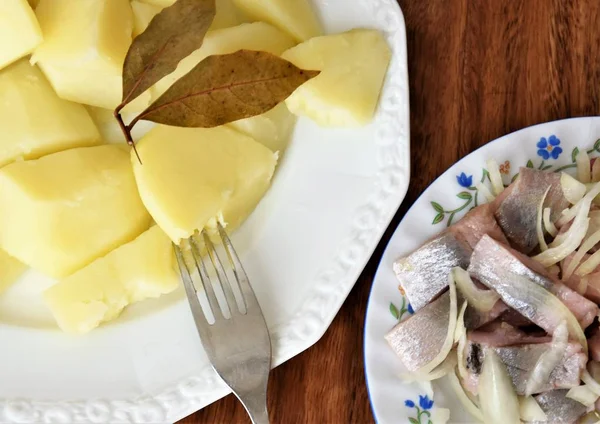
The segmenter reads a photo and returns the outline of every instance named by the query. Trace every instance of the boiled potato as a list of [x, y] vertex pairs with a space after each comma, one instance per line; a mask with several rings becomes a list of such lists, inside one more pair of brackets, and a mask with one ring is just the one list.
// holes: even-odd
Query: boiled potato
[[119, 246], [133, 239], [147, 229], [151, 220], [139, 197], [127, 152], [118, 146], [106, 145], [96, 147], [78, 148], [45, 156], [40, 159], [10, 164], [0, 170], [0, 245], [7, 253], [33, 268], [53, 277], [60, 278], [70, 274]]
[[[232, 0], [216, 0], [215, 4], [216, 6], [216, 13], [212, 24], [210, 30], [225, 28], [237, 25], [241, 23], [241, 21], [237, 10], [233, 4]], [[174, 0], [140, 0], [141, 2], [155, 7], [156, 13], [165, 7], [170, 6], [176, 1]], [[139, 1], [135, 0], [131, 4], [136, 3]], [[134, 14], [136, 8], [134, 6]]]
[[131, 6], [133, 11], [134, 23], [134, 35], [136, 36], [144, 32], [147, 27], [151, 21], [162, 9], [161, 7], [151, 4], [146, 3], [139, 1], [135, 0], [131, 2]]
[[229, 126], [251, 137], [255, 140], [269, 148], [274, 152], [285, 150], [290, 139], [297, 118], [289, 111], [284, 102], [271, 110], [261, 115], [236, 121], [229, 124]]
[[18, 279], [23, 273], [28, 267], [22, 263], [9, 255], [4, 251], [0, 249], [0, 295], [4, 291]]
[[300, 67], [305, 69], [320, 70], [321, 74], [301, 86], [287, 99], [286, 104], [291, 112], [301, 116], [308, 116], [320, 125], [330, 127], [352, 127], [365, 125], [371, 121], [375, 112], [386, 73], [391, 57], [391, 51], [383, 35], [377, 30], [353, 30], [342, 34], [314, 38], [285, 52], [282, 57]]
[[132, 241], [120, 247], [56, 284], [46, 291], [44, 297], [62, 331], [73, 333], [86, 333], [102, 323], [117, 318], [127, 305], [150, 298], [156, 298], [173, 291], [178, 287], [179, 280], [176, 268], [171, 241], [159, 227], [154, 226]]
[[304, 41], [317, 36], [322, 35], [323, 31], [309, 0], [234, 0], [234, 4], [250, 17], [256, 20], [269, 23], [286, 32], [300, 42]]
[[59, 98], [54, 91], [40, 70], [24, 59], [0, 71], [0, 167], [19, 159], [33, 159], [51, 153], [75, 147], [96, 145], [100, 143], [100, 135], [92, 120], [83, 106]]
[[201, 48], [197, 50], [181, 61], [175, 71], [158, 82], [153, 88], [153, 97], [157, 98], [161, 95], [174, 83], [194, 68], [197, 64], [210, 55], [225, 54], [233, 53], [242, 49], [266, 51], [273, 54], [278, 55], [296, 44], [294, 40], [271, 25], [260, 22], [248, 24], [242, 24], [235, 27], [217, 30], [208, 32]]
[[214, 224], [215, 218], [225, 222], [231, 229], [237, 227], [255, 207], [268, 188], [276, 165], [276, 155], [249, 137], [225, 127], [209, 129], [181, 128], [157, 126], [138, 142], [137, 148], [144, 164], [139, 163], [132, 152], [132, 163], [141, 198], [156, 222], [176, 244], [192, 235], [196, 229], [203, 229], [211, 220]]
[[0, 0], [0, 69], [17, 60], [31, 53], [42, 41], [42, 32], [31, 7], [26, 0]]
[[[125, 57], [132, 41], [133, 17], [129, 0], [40, 0], [36, 13], [44, 35], [44, 42], [36, 48], [32, 57], [32, 63], [38, 63], [59, 96], [65, 99], [88, 105], [111, 109], [120, 104], [122, 95], [122, 70]], [[150, 97], [149, 93], [144, 93], [130, 104], [126, 110], [142, 111], [148, 105]]]

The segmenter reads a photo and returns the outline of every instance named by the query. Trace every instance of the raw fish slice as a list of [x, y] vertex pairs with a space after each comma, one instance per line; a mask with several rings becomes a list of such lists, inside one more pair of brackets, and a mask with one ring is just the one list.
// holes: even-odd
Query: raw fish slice
[[464, 268], [468, 266], [472, 250], [483, 235], [488, 234], [500, 241], [506, 241], [493, 216], [493, 212], [490, 205], [482, 205], [471, 210], [468, 214], [437, 237], [427, 243], [409, 255], [396, 261], [393, 267], [397, 277], [412, 307], [416, 311], [428, 304], [448, 286], [448, 275], [451, 269], [458, 266]]
[[[548, 301], [551, 301], [550, 293], [560, 299], [571, 311], [583, 328], [589, 326], [598, 312], [598, 306], [567, 287], [536, 271], [543, 271], [539, 264], [487, 236], [483, 236], [473, 252], [470, 265], [468, 269], [472, 276], [490, 288], [496, 290], [506, 304], [551, 334], [562, 319], [561, 315], [554, 311], [550, 307], [540, 310], [533, 308], [531, 304], [523, 301], [524, 291], [532, 284], [536, 284], [548, 290]], [[523, 262], [527, 263], [531, 267], [526, 266]]]
[[576, 401], [566, 397], [568, 390], [553, 390], [541, 394], [535, 397], [536, 400], [547, 417], [547, 421], [537, 421], [532, 424], [540, 424], [544, 423], [553, 424], [571, 424], [576, 422], [586, 411], [586, 407], [580, 403]]
[[536, 229], [538, 208], [546, 190], [550, 187], [544, 202], [544, 207], [551, 207], [551, 221], [555, 221], [563, 210], [568, 207], [569, 203], [563, 194], [561, 183], [561, 174], [536, 170], [528, 168], [521, 168], [518, 179], [506, 189], [500, 201], [495, 201], [498, 205], [495, 215], [500, 226], [513, 247], [522, 253], [529, 254], [538, 245], [538, 241]]
[[[533, 369], [541, 355], [551, 347], [551, 343], [537, 343], [521, 344], [513, 346], [489, 346], [485, 344], [469, 341], [466, 348], [466, 365], [469, 375], [465, 382], [465, 387], [476, 394], [479, 375], [481, 371], [484, 358], [488, 349], [493, 349], [498, 356], [505, 364], [516, 391], [520, 395], [525, 394], [527, 382]], [[557, 367], [553, 370], [547, 383], [539, 388], [538, 393], [559, 388], [571, 388], [579, 385], [581, 372], [585, 369], [587, 355], [583, 353], [581, 345], [574, 343], [569, 343], [562, 359]], [[543, 335], [539, 340], [548, 340]], [[530, 336], [524, 339], [530, 340]]]
[[468, 332], [468, 340], [473, 343], [483, 344], [487, 346], [500, 347], [521, 344], [526, 344], [547, 343], [551, 341], [551, 337], [545, 334], [528, 334], [504, 322], [499, 321], [495, 321], [475, 331]]
[[450, 293], [446, 292], [436, 300], [430, 303], [404, 321], [398, 324], [384, 337], [409, 371], [415, 371], [432, 361], [441, 350], [448, 332], [448, 319], [450, 311]]

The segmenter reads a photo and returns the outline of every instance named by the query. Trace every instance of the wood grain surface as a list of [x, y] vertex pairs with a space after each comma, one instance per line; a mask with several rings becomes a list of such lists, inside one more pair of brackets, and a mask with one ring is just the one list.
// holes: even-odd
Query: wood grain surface
[[[328, 331], [316, 345], [272, 371], [269, 389], [269, 406], [273, 423], [374, 423], [367, 394], [362, 355], [364, 317], [372, 279], [387, 241], [404, 214], [427, 186], [457, 160], [478, 147], [502, 135], [530, 125], [563, 118], [600, 114], [600, 2], [596, 0], [399, 0], [407, 25], [411, 110], [412, 179], [407, 197], [366, 268]], [[186, 424], [207, 423], [250, 423], [243, 408], [231, 395], [181, 421]]]

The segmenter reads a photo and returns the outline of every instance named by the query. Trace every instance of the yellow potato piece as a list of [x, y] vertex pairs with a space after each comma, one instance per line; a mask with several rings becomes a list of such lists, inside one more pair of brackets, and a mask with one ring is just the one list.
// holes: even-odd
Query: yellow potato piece
[[326, 127], [353, 127], [365, 125], [371, 121], [374, 115], [391, 56], [391, 51], [384, 37], [379, 31], [358, 29], [341, 34], [314, 38], [285, 52], [282, 57], [303, 69], [320, 70], [321, 74], [299, 87], [286, 101], [289, 110], [297, 115], [309, 117], [319, 124]]
[[20, 277], [27, 268], [27, 266], [22, 263], [9, 255], [4, 251], [0, 249], [0, 294], [1, 294]]
[[275, 26], [289, 34], [299, 42], [301, 42], [323, 34], [322, 28], [312, 7], [309, 0], [234, 0], [234, 4], [251, 18], [269, 23]]
[[62, 331], [73, 333], [85, 333], [95, 328], [101, 323], [117, 318], [127, 305], [172, 292], [178, 287], [179, 281], [171, 241], [159, 227], [154, 226], [132, 241], [120, 247], [56, 284], [45, 292], [44, 297]]
[[40, 70], [23, 59], [0, 71], [0, 167], [19, 159], [34, 159], [47, 154], [75, 147], [96, 145], [100, 143], [100, 135], [94, 123], [83, 106], [59, 98], [54, 91]]
[[98, 257], [133, 239], [149, 227], [150, 218], [139, 197], [129, 159], [129, 153], [114, 144], [94, 147], [78, 148], [49, 155], [37, 160], [13, 163], [0, 170], [0, 245], [7, 253], [33, 268], [53, 277], [60, 278], [70, 274], [88, 264]]
[[235, 27], [217, 30], [208, 32], [201, 48], [197, 50], [181, 61], [174, 72], [160, 80], [153, 88], [153, 99], [159, 98], [172, 84], [190, 71], [207, 56], [233, 53], [241, 49], [265, 51], [277, 55], [295, 45], [294, 40], [271, 25], [260, 22], [248, 24], [242, 24]]
[[136, 36], [144, 32], [147, 27], [151, 21], [163, 8], [152, 4], [145, 3], [140, 1], [134, 0], [131, 4], [134, 20], [134, 35]]
[[31, 7], [26, 0], [0, 0], [0, 69], [17, 60], [31, 53], [42, 41], [42, 34], [34, 13]]
[[[44, 42], [36, 48], [32, 57], [32, 63], [38, 63], [61, 98], [88, 105], [113, 109], [122, 101], [122, 70], [125, 57], [132, 40], [133, 24], [133, 14], [128, 0], [41, 0], [35, 11], [44, 35]], [[145, 93], [129, 105], [128, 110], [142, 110], [149, 104], [149, 93]]]
[[[212, 30], [230, 27], [240, 24], [241, 20], [237, 10], [233, 4], [232, 0], [216, 0], [216, 14], [210, 29]], [[139, 1], [135, 0], [131, 2], [134, 9], [134, 15], [136, 12], [136, 7], [133, 3], [144, 3], [153, 6], [156, 10], [155, 14], [163, 8], [172, 5], [176, 0], [143, 0]], [[149, 22], [149, 20], [147, 20], [146, 27]]]
[[177, 128], [157, 125], [136, 145], [144, 165], [139, 163], [132, 151], [131, 159], [141, 198], [155, 221], [175, 243], [192, 235], [196, 229], [200, 230], [216, 218], [225, 222], [232, 229], [238, 226], [251, 212], [267, 190], [276, 165], [276, 156], [268, 149], [247, 136], [225, 127], [209, 129]]
[[254, 117], [236, 121], [228, 124], [232, 128], [251, 137], [275, 152], [283, 151], [287, 146], [291, 136], [297, 118], [289, 111], [284, 102], [264, 114]]

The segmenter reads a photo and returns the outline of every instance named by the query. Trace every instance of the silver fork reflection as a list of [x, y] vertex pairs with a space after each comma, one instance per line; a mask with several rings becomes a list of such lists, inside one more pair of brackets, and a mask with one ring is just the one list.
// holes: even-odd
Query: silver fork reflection
[[[222, 240], [228, 262], [233, 272], [233, 278], [229, 278], [218, 253], [205, 230], [188, 240], [191, 254], [186, 257], [179, 246], [174, 245], [182, 281], [202, 344], [214, 369], [243, 404], [254, 424], [268, 424], [268, 418], [266, 393], [271, 362], [271, 343], [266, 323], [259, 304], [251, 287], [246, 273], [223, 227], [218, 223], [217, 231]], [[198, 292], [193, 280], [195, 274], [200, 282], [207, 299], [210, 313], [205, 314], [198, 297]], [[220, 287], [224, 296], [224, 305], [219, 304], [215, 287]], [[207, 254], [203, 259], [198, 238], [202, 238]], [[216, 276], [212, 282], [208, 270], [211, 265]], [[241, 305], [236, 301], [234, 290], [240, 294]], [[211, 314], [215, 322], [208, 321]], [[237, 287], [230, 281], [234, 279]]]

